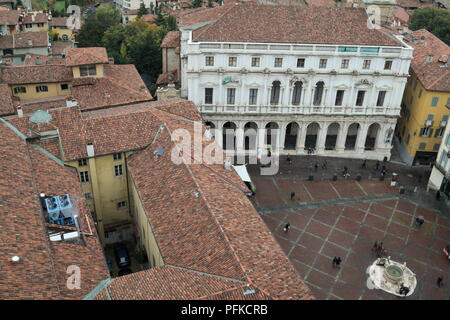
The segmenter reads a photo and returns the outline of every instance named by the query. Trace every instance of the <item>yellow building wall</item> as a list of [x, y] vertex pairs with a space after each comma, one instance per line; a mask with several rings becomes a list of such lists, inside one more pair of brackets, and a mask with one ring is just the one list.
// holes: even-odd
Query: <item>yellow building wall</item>
[[[409, 118], [403, 113], [399, 123], [399, 131], [402, 136], [402, 142], [410, 156], [414, 157], [417, 151], [437, 152], [434, 148], [435, 144], [441, 143], [442, 138], [435, 138], [436, 131], [440, 129], [440, 125], [443, 115], [450, 115], [450, 111], [446, 106], [447, 101], [450, 96], [450, 92], [427, 91], [413, 73], [405, 88], [403, 102], [409, 113]], [[429, 114], [434, 114], [434, 118], [432, 127], [433, 131], [431, 137], [420, 137], [421, 128], [425, 128], [425, 123]], [[440, 97], [437, 106], [432, 106], [432, 97]], [[423, 142], [427, 144], [425, 149], [419, 150], [419, 145]], [[407, 145], [407, 140], [408, 134], [410, 134], [410, 139]], [[413, 99], [411, 104], [411, 96]], [[419, 98], [421, 89], [422, 92]], [[405, 131], [402, 130], [406, 127]]]
[[58, 35], [58, 39], [62, 40], [62, 36], [65, 35], [67, 36], [69, 40], [73, 40], [74, 36], [73, 31], [72, 29], [66, 29], [55, 27], [54, 28], [53, 26], [52, 31]]
[[131, 175], [129, 175], [130, 195], [130, 200], [131, 204], [130, 208], [135, 221], [136, 229], [139, 239], [140, 246], [144, 248], [147, 254], [148, 260], [152, 267], [165, 265], [161, 254], [147, 215], [142, 202], [137, 191], [137, 189]]
[[[85, 193], [91, 192], [94, 198], [88, 201], [91, 210], [95, 212], [98, 230], [100, 236], [104, 241], [104, 230], [108, 228], [108, 225], [116, 225], [129, 222], [131, 219], [129, 212], [130, 204], [128, 197], [127, 174], [125, 160], [126, 155], [122, 154], [122, 159], [114, 161], [113, 154], [89, 158], [87, 166], [79, 167], [78, 160], [66, 162], [69, 165], [75, 167], [79, 171], [89, 171], [89, 183], [82, 183], [82, 188]], [[123, 175], [116, 177], [114, 166], [122, 163]], [[117, 203], [123, 201], [128, 204], [122, 208], [118, 208]]]
[[44, 31], [48, 31], [49, 27], [48, 23], [46, 22], [45, 22], [42, 27], [38, 27], [38, 24], [36, 23], [32, 23], [32, 27], [31, 28], [27, 28], [24, 23], [23, 25], [23, 31], [21, 32], [35, 32]]
[[[96, 67], [96, 76], [94, 77], [103, 77], [103, 64], [97, 64]], [[80, 70], [79, 66], [74, 66], [73, 68], [72, 66], [73, 77], [76, 78], [80, 78]]]
[[[11, 93], [14, 96], [18, 97], [22, 100], [26, 101], [29, 100], [33, 100], [46, 98], [60, 96], [70, 95], [71, 91], [70, 90], [70, 83], [66, 82], [62, 82], [60, 83], [40, 83], [34, 84], [14, 85], [10, 85]], [[20, 93], [14, 94], [14, 87], [26, 87], [26, 93]], [[36, 92], [36, 87], [43, 85], [48, 86], [48, 92]], [[61, 90], [61, 84], [68, 84], [69, 88], [66, 90]]]

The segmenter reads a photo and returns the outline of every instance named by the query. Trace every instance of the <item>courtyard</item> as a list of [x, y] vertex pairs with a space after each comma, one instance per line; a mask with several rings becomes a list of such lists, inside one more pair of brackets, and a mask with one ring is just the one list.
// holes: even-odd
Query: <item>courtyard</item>
[[[403, 179], [405, 185], [410, 191], [403, 194], [399, 194], [399, 185], [392, 187], [388, 178], [381, 182], [373, 173], [362, 174], [363, 178], [359, 182], [354, 179], [332, 181], [330, 174], [336, 171], [340, 161], [329, 162], [336, 170], [317, 170], [315, 181], [307, 181], [310, 171], [305, 164], [313, 158], [309, 157], [294, 158], [295, 169], [282, 163], [279, 174], [272, 176], [258, 176], [256, 166], [249, 166], [249, 171], [256, 186], [256, 194], [252, 201], [268, 227], [298, 272], [318, 299], [402, 299], [379, 290], [368, 290], [366, 269], [376, 258], [375, 253], [371, 250], [375, 241], [382, 242], [392, 260], [405, 263], [416, 275], [418, 283], [416, 290], [408, 299], [442, 299], [446, 300], [450, 298], [450, 263], [441, 250], [450, 242], [450, 225], [448, 217], [439, 210], [439, 204], [434, 205], [433, 200], [427, 199], [425, 190], [419, 188], [413, 193], [411, 186], [423, 187], [424, 181], [418, 180], [414, 174], [402, 172], [401, 166], [396, 170]], [[341, 268], [333, 268], [332, 260], [334, 256], [342, 258]], [[423, 216], [426, 222], [420, 227], [415, 226], [414, 221], [416, 216]], [[444, 287], [438, 289], [436, 282], [438, 277], [444, 278]], [[292, 226], [286, 234], [282, 228], [288, 223]], [[359, 166], [361, 161], [353, 160], [349, 166]], [[295, 192], [295, 199], [291, 200], [291, 192]]]

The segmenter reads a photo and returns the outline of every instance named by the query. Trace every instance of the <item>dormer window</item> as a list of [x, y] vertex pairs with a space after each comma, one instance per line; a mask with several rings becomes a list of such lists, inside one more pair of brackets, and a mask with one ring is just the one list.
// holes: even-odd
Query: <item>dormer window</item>
[[84, 65], [79, 67], [80, 69], [80, 77], [96, 76], [96, 66], [95, 64], [91, 64], [89, 65]]
[[426, 61], [430, 63], [431, 62], [433, 62], [433, 56], [429, 55], [428, 57], [427, 55]]

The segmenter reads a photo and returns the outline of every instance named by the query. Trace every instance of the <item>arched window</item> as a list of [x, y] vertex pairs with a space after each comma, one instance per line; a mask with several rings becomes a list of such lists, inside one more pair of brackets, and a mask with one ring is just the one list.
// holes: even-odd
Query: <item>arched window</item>
[[314, 99], [313, 104], [317, 106], [321, 104], [322, 100], [322, 98], [324, 87], [324, 83], [321, 81], [317, 83], [316, 86], [314, 94]]
[[281, 85], [280, 81], [275, 81], [272, 83], [272, 87], [270, 100], [270, 104], [275, 105], [279, 103], [280, 95]]
[[292, 105], [298, 105], [300, 104], [302, 89], [302, 82], [300, 81], [296, 81], [294, 85], [294, 87], [292, 97]]

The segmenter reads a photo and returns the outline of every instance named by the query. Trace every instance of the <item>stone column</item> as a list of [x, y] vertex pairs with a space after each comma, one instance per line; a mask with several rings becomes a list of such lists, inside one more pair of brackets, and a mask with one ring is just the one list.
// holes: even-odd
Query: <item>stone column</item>
[[305, 154], [305, 142], [306, 138], [307, 124], [305, 123], [300, 123], [299, 126], [300, 126], [298, 132], [296, 146], [296, 153], [299, 154]]
[[336, 143], [336, 149], [338, 153], [343, 153], [345, 150], [345, 143], [347, 135], [347, 131], [349, 126], [349, 123], [342, 123], [344, 124], [340, 124], [340, 126], [338, 135]]
[[235, 149], [236, 147], [237, 154], [242, 154], [244, 151], [244, 123], [242, 122], [238, 122], [235, 134], [235, 138], [236, 144]]
[[283, 154], [284, 152], [284, 146], [285, 142], [286, 130], [287, 123], [282, 122], [278, 124], [280, 128], [279, 133], [279, 137], [277, 137], [277, 139], [279, 143], [279, 154]]
[[223, 143], [223, 133], [222, 128], [223, 130], [223, 125], [222, 121], [217, 121], [217, 126], [215, 130], [215, 138], [216, 142], [222, 149], [224, 148]]
[[325, 143], [327, 132], [328, 127], [328, 123], [324, 122], [320, 124], [320, 128], [319, 130], [318, 137], [316, 145], [316, 149], [318, 154], [323, 154], [325, 147]]
[[360, 127], [361, 126], [359, 130], [356, 144], [355, 149], [357, 153], [363, 153], [365, 149], [365, 143], [367, 135], [369, 125], [366, 123], [360, 123]]

